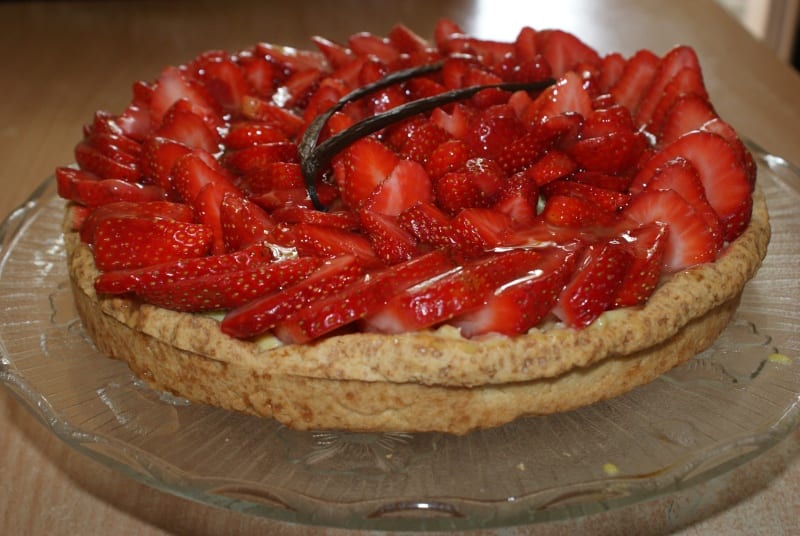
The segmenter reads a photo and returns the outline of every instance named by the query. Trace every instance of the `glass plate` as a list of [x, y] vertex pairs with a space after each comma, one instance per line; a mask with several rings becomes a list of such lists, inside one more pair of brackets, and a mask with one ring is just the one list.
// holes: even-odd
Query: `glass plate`
[[800, 419], [800, 286], [797, 282], [800, 250], [797, 234], [800, 215], [800, 173], [796, 167], [755, 148], [761, 184], [767, 195], [773, 224], [773, 238], [763, 267], [747, 288], [735, 320], [711, 349], [648, 385], [624, 396], [572, 412], [546, 417], [520, 419], [505, 426], [458, 437], [443, 434], [296, 432], [270, 421], [194, 404], [152, 391], [131, 375], [125, 364], [100, 356], [83, 332], [72, 303], [60, 226], [64, 202], [56, 197], [53, 179], [44, 182], [25, 205], [10, 214], [0, 229], [0, 378], [15, 395], [69, 445], [149, 485], [204, 503], [297, 523], [356, 528], [432, 530], [506, 526], [563, 519], [620, 507], [704, 482], [750, 460], [784, 438]]

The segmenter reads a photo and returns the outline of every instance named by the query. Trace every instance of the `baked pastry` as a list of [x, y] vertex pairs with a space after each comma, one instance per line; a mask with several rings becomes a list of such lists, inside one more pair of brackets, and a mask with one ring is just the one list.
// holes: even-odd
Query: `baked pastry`
[[745, 285], [765, 257], [770, 230], [752, 158], [733, 129], [713, 111], [695, 52], [680, 45], [660, 58], [650, 51], [602, 56], [566, 31], [523, 29], [512, 42], [492, 42], [465, 35], [454, 23], [441, 20], [430, 43], [399, 24], [385, 38], [366, 33], [352, 35], [346, 46], [316, 36], [316, 53], [261, 43], [236, 55], [212, 50], [179, 67], [167, 67], [153, 83], [136, 82], [132, 103], [119, 115], [98, 111], [75, 150], [77, 165], [56, 170], [59, 193], [66, 199], [65, 238], [76, 305], [87, 332], [102, 353], [128, 362], [133, 372], [155, 387], [199, 402], [269, 417], [298, 429], [329, 428], [463, 433], [530, 415], [565, 411], [621, 394], [651, 380], [708, 347], [731, 320]]

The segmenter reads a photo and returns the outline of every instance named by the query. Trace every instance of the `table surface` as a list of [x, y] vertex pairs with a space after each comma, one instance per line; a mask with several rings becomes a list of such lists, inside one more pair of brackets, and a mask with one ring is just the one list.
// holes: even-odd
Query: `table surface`
[[[552, 27], [573, 31], [601, 52], [616, 50], [628, 55], [643, 47], [662, 53], [678, 42], [694, 46], [701, 58], [708, 87], [720, 115], [755, 142], [790, 161], [800, 164], [800, 77], [712, 2], [640, 0], [532, 2], [514, 4], [500, 0], [352, 1], [336, 2], [259, 2], [0, 2], [0, 88], [0, 161], [5, 166], [0, 176], [0, 217], [15, 208], [57, 166], [72, 161], [72, 151], [82, 127], [98, 108], [119, 112], [129, 101], [131, 81], [154, 78], [164, 65], [185, 62], [200, 51], [212, 48], [238, 50], [261, 40], [308, 47], [307, 35], [320, 34], [341, 42], [352, 33], [366, 29], [383, 35], [398, 20], [429, 37], [436, 19], [449, 16], [468, 31], [487, 38], [510, 39], [524, 23], [538, 29]], [[305, 528], [204, 506], [146, 487], [78, 453], [62, 443], [3, 388], [0, 401], [0, 534], [265, 534], [346, 533], [346, 531]], [[777, 447], [728, 475], [723, 491], [701, 508], [681, 508], [682, 495], [670, 496], [612, 512], [536, 528], [538, 534], [568, 534], [580, 529], [599, 534], [634, 533], [718, 534], [723, 533], [791, 534], [800, 524], [800, 433], [795, 433]], [[524, 534], [532, 529], [518, 527], [485, 534]]]

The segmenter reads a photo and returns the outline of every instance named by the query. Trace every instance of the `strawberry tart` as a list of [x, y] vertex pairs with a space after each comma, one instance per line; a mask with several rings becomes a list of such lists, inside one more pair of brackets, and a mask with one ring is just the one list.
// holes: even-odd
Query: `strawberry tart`
[[680, 45], [660, 56], [644, 49], [628, 57], [599, 53], [566, 31], [524, 29], [504, 43], [469, 36], [451, 21], [441, 20], [430, 42], [399, 24], [384, 37], [364, 32], [352, 35], [345, 45], [314, 36], [312, 51], [261, 43], [240, 52], [207, 51], [184, 65], [167, 67], [151, 82], [135, 82], [131, 104], [119, 114], [97, 112], [74, 150], [77, 164], [55, 170], [59, 194], [68, 200], [64, 228], [74, 300], [86, 330], [101, 352], [124, 361], [153, 387], [202, 403], [272, 418], [296, 429], [320, 429], [467, 432], [518, 418], [570, 410], [624, 393], [651, 380], [707, 348], [731, 320], [746, 282], [753, 277], [766, 253], [770, 229], [754, 161], [734, 129], [717, 115], [704, 85], [699, 60], [691, 48]]

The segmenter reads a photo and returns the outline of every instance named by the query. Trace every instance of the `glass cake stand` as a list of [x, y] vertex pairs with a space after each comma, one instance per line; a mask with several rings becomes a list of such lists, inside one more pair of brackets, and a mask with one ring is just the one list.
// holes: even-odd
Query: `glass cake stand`
[[47, 180], [0, 226], [0, 379], [57, 437], [81, 452], [154, 487], [208, 504], [295, 523], [354, 528], [430, 530], [509, 526], [573, 518], [624, 506], [707, 482], [758, 456], [787, 436], [800, 420], [800, 286], [797, 282], [800, 248], [797, 236], [800, 213], [800, 170], [783, 160], [754, 147], [761, 185], [767, 196], [774, 231], [768, 255], [756, 278], [748, 284], [735, 320], [710, 349], [653, 382], [622, 397], [563, 414], [517, 420], [504, 426], [458, 437], [433, 433], [296, 432], [274, 422], [190, 403], [149, 389], [132, 375], [125, 364], [101, 356], [83, 332], [72, 302], [60, 227], [64, 202], [56, 196], [53, 178]]

